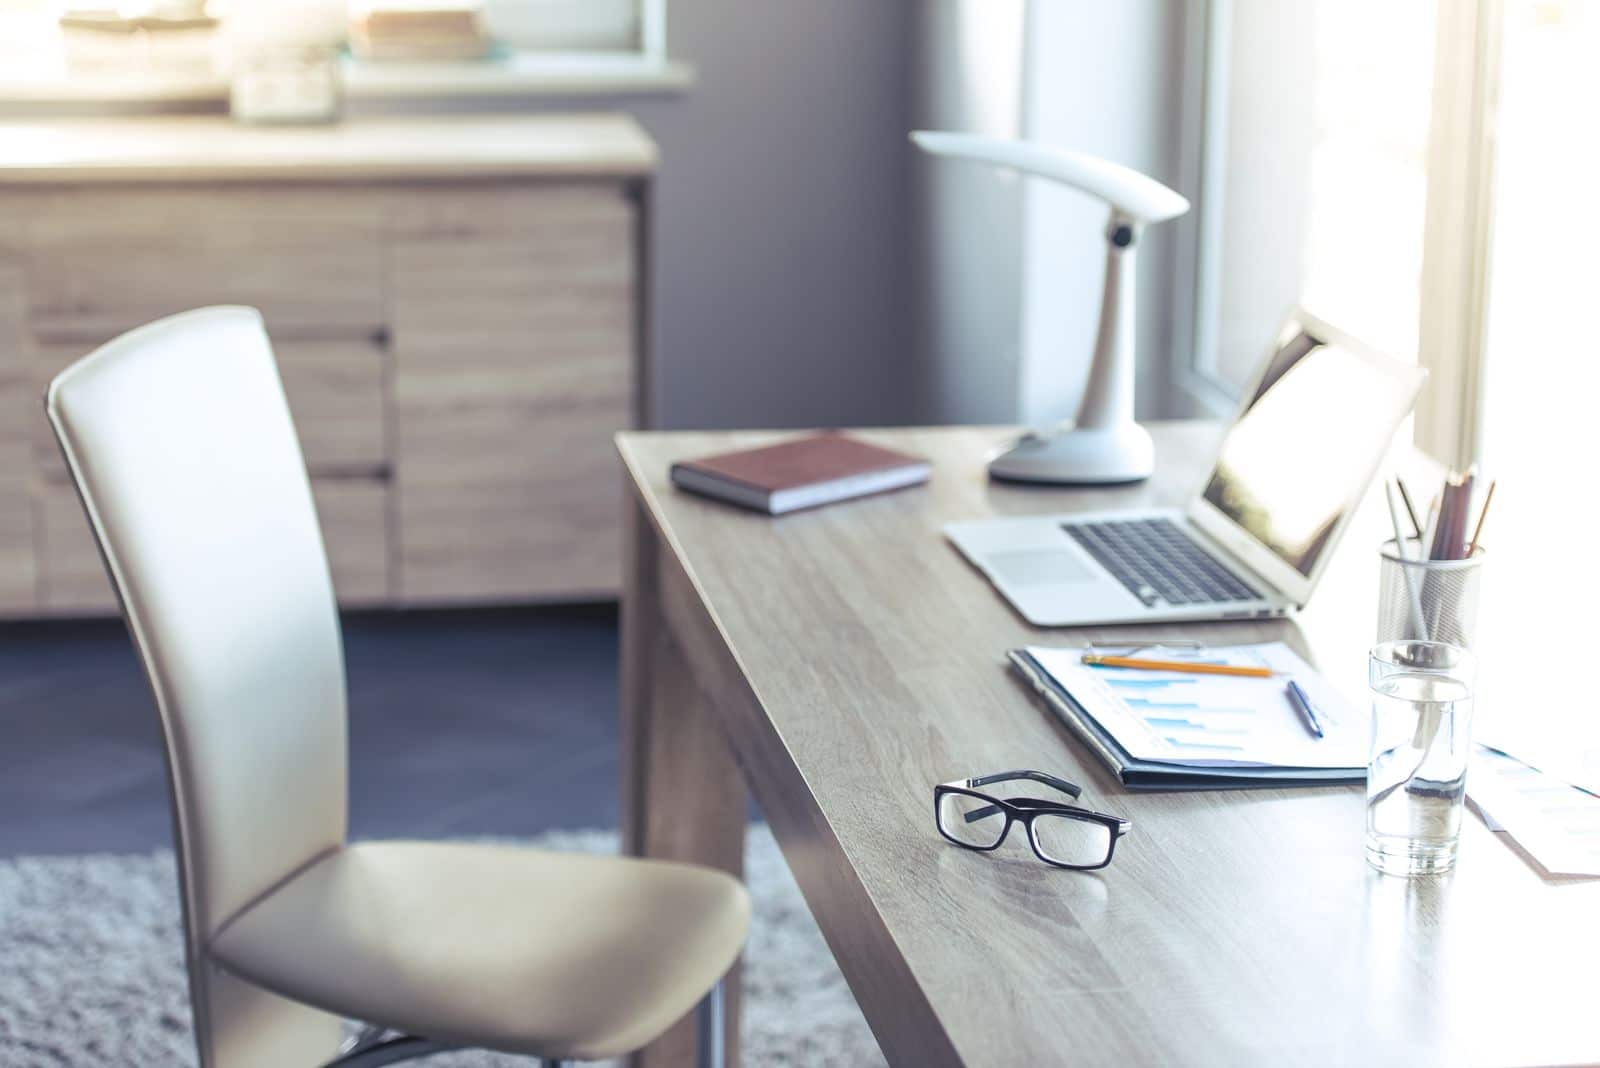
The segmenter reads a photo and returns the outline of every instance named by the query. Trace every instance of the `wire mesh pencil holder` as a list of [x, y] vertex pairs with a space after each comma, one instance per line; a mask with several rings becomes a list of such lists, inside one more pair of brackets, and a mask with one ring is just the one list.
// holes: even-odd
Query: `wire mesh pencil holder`
[[[1380, 587], [1377, 641], [1416, 640], [1440, 642], [1469, 649], [1473, 648], [1477, 629], [1477, 614], [1484, 550], [1479, 547], [1470, 558], [1455, 560], [1424, 560], [1402, 557], [1393, 538], [1380, 546]], [[1408, 538], [1407, 551], [1414, 555], [1420, 550], [1417, 541]]]

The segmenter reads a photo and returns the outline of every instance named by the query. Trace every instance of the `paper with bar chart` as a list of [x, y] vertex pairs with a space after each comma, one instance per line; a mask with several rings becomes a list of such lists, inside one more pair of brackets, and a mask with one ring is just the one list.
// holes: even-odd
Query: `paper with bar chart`
[[1467, 782], [1469, 797], [1492, 828], [1509, 834], [1551, 874], [1600, 876], [1600, 797], [1527, 765], [1509, 755], [1481, 745], [1475, 747]]
[[[1269, 679], [1135, 669], [1083, 664], [1084, 648], [1033, 648], [1027, 650], [1073, 698], [1131, 757], [1139, 760], [1207, 766], [1256, 765], [1307, 768], [1365, 767], [1368, 729], [1366, 719], [1297, 654], [1282, 642], [1213, 648], [1198, 652], [1162, 649], [1161, 658], [1268, 667], [1276, 673]], [[1314, 737], [1286, 690], [1291, 677], [1309, 694], [1325, 732], [1321, 739]]]

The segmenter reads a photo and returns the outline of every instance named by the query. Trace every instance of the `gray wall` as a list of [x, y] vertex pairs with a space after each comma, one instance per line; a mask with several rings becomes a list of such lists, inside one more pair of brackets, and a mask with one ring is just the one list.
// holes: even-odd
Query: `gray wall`
[[593, 102], [627, 107], [659, 141], [663, 160], [656, 188], [653, 260], [654, 355], [658, 372], [654, 417], [664, 428], [902, 423], [914, 408], [904, 386], [910, 323], [907, 282], [910, 214], [904, 191], [908, 171], [909, 39], [912, 5], [884, 0], [674, 0], [669, 5], [669, 52], [696, 67], [697, 83], [682, 95]]

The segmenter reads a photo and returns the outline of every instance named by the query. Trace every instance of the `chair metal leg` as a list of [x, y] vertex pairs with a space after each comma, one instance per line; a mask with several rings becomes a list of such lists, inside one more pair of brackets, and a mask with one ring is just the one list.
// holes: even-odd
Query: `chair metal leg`
[[724, 1068], [726, 1059], [725, 1053], [724, 981], [719, 980], [701, 1002], [697, 1010], [697, 1068]]
[[328, 1063], [324, 1068], [374, 1068], [416, 1058], [424, 1057], [457, 1047], [449, 1044], [402, 1034], [389, 1034], [381, 1029], [369, 1027], [334, 1060]]
[[[390, 1032], [380, 1027], [368, 1025], [341, 1050], [341, 1055], [323, 1068], [375, 1068], [456, 1048], [451, 1045], [413, 1036]], [[724, 984], [720, 979], [704, 997], [696, 1010], [697, 1036], [697, 1068], [725, 1068], [725, 1035]], [[541, 1068], [564, 1068], [565, 1061], [558, 1059], [540, 1059]]]
[[[382, 1029], [368, 1026], [358, 1037], [348, 1044], [340, 1056], [323, 1068], [375, 1068], [407, 1060], [430, 1056], [436, 1053], [457, 1049], [461, 1047], [401, 1034], [393, 1034]], [[540, 1068], [564, 1068], [568, 1062], [557, 1059], [539, 1059]]]

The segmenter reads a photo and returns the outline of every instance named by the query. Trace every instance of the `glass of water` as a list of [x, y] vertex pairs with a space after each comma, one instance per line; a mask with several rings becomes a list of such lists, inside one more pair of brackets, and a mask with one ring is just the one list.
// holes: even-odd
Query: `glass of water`
[[1454, 865], [1458, 845], [1468, 763], [1475, 661], [1467, 649], [1439, 642], [1406, 640], [1381, 643], [1370, 652], [1369, 671], [1372, 707], [1372, 741], [1367, 782], [1366, 817], [1366, 855], [1371, 866], [1390, 874], [1413, 876], [1447, 871]]

